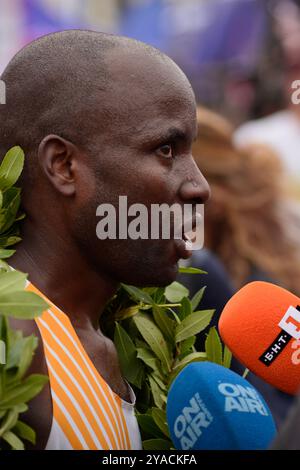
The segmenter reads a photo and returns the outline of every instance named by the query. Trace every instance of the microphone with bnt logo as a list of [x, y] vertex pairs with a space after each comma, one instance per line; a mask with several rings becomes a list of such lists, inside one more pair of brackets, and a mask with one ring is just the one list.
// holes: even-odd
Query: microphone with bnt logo
[[263, 281], [256, 281], [246, 285], [233, 296], [226, 305], [219, 320], [219, 329], [221, 337], [236, 358], [250, 370], [261, 378], [275, 387], [289, 394], [296, 394], [300, 387], [300, 298], [280, 287]]

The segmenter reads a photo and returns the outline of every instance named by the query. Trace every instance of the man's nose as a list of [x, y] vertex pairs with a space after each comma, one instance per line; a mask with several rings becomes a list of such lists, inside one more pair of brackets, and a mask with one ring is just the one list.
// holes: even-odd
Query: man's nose
[[180, 187], [180, 198], [186, 202], [199, 204], [203, 204], [209, 200], [211, 193], [210, 187], [206, 179], [201, 172], [193, 159], [193, 165], [191, 169], [184, 179]]

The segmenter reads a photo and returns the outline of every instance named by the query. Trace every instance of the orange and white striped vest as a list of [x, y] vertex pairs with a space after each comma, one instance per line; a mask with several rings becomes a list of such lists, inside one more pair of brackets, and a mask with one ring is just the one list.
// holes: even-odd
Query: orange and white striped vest
[[69, 318], [34, 286], [28, 282], [26, 289], [34, 292], [41, 296], [50, 306], [41, 316], [35, 319], [42, 338], [49, 377], [53, 408], [53, 417], [51, 430], [47, 445], [45, 450], [134, 450], [141, 449], [141, 438], [134, 410], [135, 402], [135, 395], [130, 386], [131, 403], [125, 401], [116, 394], [99, 374], [85, 350], [74, 329]]

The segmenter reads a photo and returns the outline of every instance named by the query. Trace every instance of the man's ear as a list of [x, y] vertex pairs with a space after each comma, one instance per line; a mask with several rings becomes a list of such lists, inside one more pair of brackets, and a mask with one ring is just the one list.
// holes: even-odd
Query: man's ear
[[75, 194], [75, 173], [77, 162], [76, 156], [78, 156], [78, 150], [76, 146], [69, 141], [57, 135], [47, 135], [41, 142], [38, 148], [38, 158], [39, 164], [52, 185], [54, 186], [57, 191], [67, 196], [71, 196]]

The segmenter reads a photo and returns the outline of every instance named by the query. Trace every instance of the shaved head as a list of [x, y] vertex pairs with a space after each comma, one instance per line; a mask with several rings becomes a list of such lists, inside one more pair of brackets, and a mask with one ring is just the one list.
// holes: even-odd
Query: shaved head
[[[7, 104], [1, 107], [0, 146], [1, 158], [11, 146], [18, 144], [24, 149], [27, 159], [26, 164], [30, 166], [30, 173], [32, 177], [35, 171], [34, 156], [41, 140], [49, 134], [56, 134], [69, 140], [88, 152], [93, 146], [94, 138], [110, 126], [110, 122], [113, 118], [116, 125], [122, 118], [119, 112], [121, 102], [126, 99], [122, 85], [123, 77], [126, 88], [129, 84], [124, 66], [116, 58], [132, 56], [131, 61], [136, 61], [131, 73], [138, 64], [139, 57], [144, 56], [158, 60], [171, 61], [158, 50], [141, 42], [127, 38], [98, 32], [79, 30], [69, 30], [48, 35], [36, 40], [25, 47], [11, 60], [1, 77], [6, 86]], [[112, 100], [116, 92], [120, 94], [118, 102], [114, 104]], [[128, 105], [133, 100], [129, 99]]]

